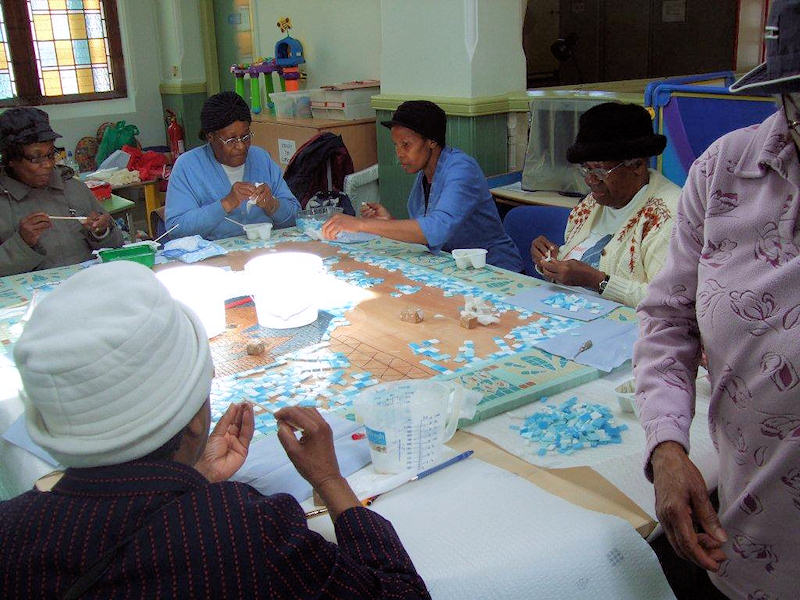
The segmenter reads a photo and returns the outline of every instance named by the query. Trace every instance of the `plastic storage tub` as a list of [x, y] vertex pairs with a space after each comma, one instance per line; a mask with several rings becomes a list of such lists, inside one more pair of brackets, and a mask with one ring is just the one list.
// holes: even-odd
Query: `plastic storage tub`
[[323, 224], [334, 214], [343, 213], [342, 207], [328, 206], [324, 206], [298, 211], [296, 218], [296, 225], [302, 232], [310, 237], [317, 239], [321, 239], [321, 229]]
[[151, 268], [153, 267], [155, 259], [156, 244], [152, 242], [142, 242], [113, 249], [106, 249], [98, 251], [101, 262], [110, 262], [120, 260], [127, 260], [139, 263]]
[[376, 113], [370, 102], [371, 97], [380, 93], [380, 86], [372, 86], [349, 89], [331, 89], [323, 88], [315, 91], [311, 98], [311, 108], [314, 118], [321, 118], [337, 120], [353, 120], [376, 117]]
[[274, 104], [277, 117], [308, 118], [312, 118], [311, 101], [312, 96], [321, 90], [318, 89], [311, 89], [292, 92], [274, 92], [269, 95], [270, 99]]

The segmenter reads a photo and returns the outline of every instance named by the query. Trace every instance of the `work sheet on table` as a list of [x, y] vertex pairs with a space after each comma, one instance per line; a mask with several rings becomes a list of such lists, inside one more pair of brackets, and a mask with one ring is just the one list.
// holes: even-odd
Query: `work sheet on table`
[[[431, 476], [402, 486], [377, 498], [370, 508], [390, 521], [433, 597], [439, 600], [461, 600], [465, 598], [515, 599], [522, 598], [568, 598], [576, 600], [593, 600], [597, 598], [666, 600], [674, 598], [655, 555], [645, 541], [628, 523], [620, 518], [581, 508], [547, 492], [521, 477], [473, 457], [458, 463]], [[308, 520], [309, 526], [332, 542], [336, 539], [330, 518], [318, 517]]]
[[[532, 464], [545, 468], [554, 469], [587, 466], [599, 473], [655, 519], [655, 500], [652, 484], [644, 477], [642, 463], [646, 440], [644, 432], [635, 414], [622, 411], [615, 387], [632, 380], [633, 374], [629, 363], [601, 378], [510, 411], [464, 428], [465, 430], [490, 440], [508, 452]], [[559, 407], [574, 396], [579, 404], [592, 404], [606, 406], [613, 416], [615, 426], [627, 425], [627, 429], [621, 432], [621, 442], [580, 449], [570, 454], [561, 454], [556, 449], [539, 456], [540, 445], [520, 435], [519, 429], [533, 413], [545, 411], [547, 406]], [[695, 417], [690, 429], [691, 443], [690, 456], [702, 473], [710, 490], [716, 487], [718, 470], [716, 452], [711, 441], [708, 425], [708, 402], [710, 387], [703, 369], [697, 380], [698, 398]]]

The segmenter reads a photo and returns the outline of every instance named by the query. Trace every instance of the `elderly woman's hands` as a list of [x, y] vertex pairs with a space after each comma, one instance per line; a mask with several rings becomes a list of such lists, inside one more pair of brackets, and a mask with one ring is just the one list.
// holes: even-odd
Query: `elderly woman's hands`
[[538, 236], [531, 244], [530, 252], [533, 261], [540, 271], [542, 267], [541, 263], [556, 258], [558, 254], [559, 247], [544, 236]]
[[86, 220], [81, 224], [87, 229], [96, 237], [100, 237], [107, 233], [112, 221], [110, 214], [106, 213], [98, 213], [92, 210], [88, 215]]
[[601, 281], [605, 280], [606, 274], [581, 261], [570, 259], [568, 260], [558, 260], [542, 261], [540, 265], [540, 269], [543, 276], [547, 279], [560, 284], [570, 286], [581, 286], [597, 292]]
[[[289, 458], [297, 470], [314, 488], [321, 497], [328, 508], [331, 519], [335, 521], [339, 514], [350, 507], [360, 506], [360, 502], [345, 479], [341, 474], [335, 453], [331, 428], [315, 408], [295, 406], [280, 409], [274, 415], [278, 422], [278, 437]], [[303, 429], [300, 439], [296, 437], [295, 430]]]
[[23, 240], [28, 246], [33, 247], [37, 244], [42, 233], [46, 230], [52, 227], [52, 223], [46, 213], [42, 212], [36, 212], [28, 215], [20, 220], [18, 230]]
[[221, 199], [221, 203], [226, 213], [229, 213], [251, 198], [255, 200], [256, 205], [263, 210], [268, 215], [274, 214], [277, 210], [279, 205], [278, 200], [274, 198], [270, 189], [267, 184], [256, 185], [248, 182], [237, 182], [232, 185], [230, 192], [225, 197]]

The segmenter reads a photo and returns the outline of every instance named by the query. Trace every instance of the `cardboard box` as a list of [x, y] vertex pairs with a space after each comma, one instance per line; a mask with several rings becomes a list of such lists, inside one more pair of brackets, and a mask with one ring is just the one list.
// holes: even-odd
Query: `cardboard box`
[[355, 172], [377, 163], [376, 118], [361, 119], [350, 121], [280, 117], [262, 113], [254, 116], [250, 127], [254, 135], [253, 144], [266, 149], [284, 171], [289, 160], [304, 143], [319, 133], [326, 131], [342, 136], [343, 141], [353, 161]]

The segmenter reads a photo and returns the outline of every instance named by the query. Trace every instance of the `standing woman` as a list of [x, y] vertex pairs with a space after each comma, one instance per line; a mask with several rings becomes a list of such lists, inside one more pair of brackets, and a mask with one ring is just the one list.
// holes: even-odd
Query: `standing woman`
[[[709, 590], [696, 590], [696, 598], [776, 599], [797, 598], [800, 579], [800, 307], [800, 75], [800, 0], [774, 0], [766, 30], [766, 62], [737, 81], [730, 91], [776, 93], [780, 109], [758, 125], [735, 131], [715, 141], [692, 165], [678, 205], [676, 223], [665, 266], [650, 285], [647, 296], [639, 307], [640, 337], [634, 355], [640, 417], [647, 435], [645, 473], [654, 483], [657, 514], [675, 551], [710, 574]], [[695, 387], [701, 344], [705, 349], [711, 385], [708, 423], [719, 461], [718, 512], [711, 506], [703, 477], [688, 456], [690, 424], [694, 415]]]
[[407, 173], [418, 173], [408, 200], [409, 219], [397, 220], [381, 204], [369, 203], [362, 207], [361, 218], [337, 214], [323, 225], [323, 236], [334, 240], [340, 231], [373, 233], [396, 240], [427, 245], [432, 252], [447, 251], [458, 248], [483, 248], [487, 250], [487, 263], [519, 273], [522, 269], [522, 261], [516, 246], [504, 230], [484, 175], [476, 161], [465, 153], [445, 145], [446, 115], [441, 108], [429, 101], [408, 101], [401, 104], [393, 115], [392, 120], [381, 123], [391, 129], [391, 136], [399, 162]]
[[233, 92], [223, 92], [207, 98], [201, 110], [201, 136], [207, 143], [180, 156], [170, 176], [166, 204], [166, 227], [177, 225], [180, 236], [198, 235], [210, 240], [242, 235], [242, 228], [226, 219], [227, 217], [241, 223], [255, 223], [270, 222], [277, 228], [293, 226], [300, 206], [284, 181], [279, 167], [262, 148], [251, 146], [253, 134], [250, 129], [251, 117], [249, 107], [239, 95]]
[[[0, 117], [0, 276], [3, 276], [79, 263], [93, 258], [92, 250], [106, 247], [120, 247], [123, 241], [121, 232], [84, 183], [75, 178], [72, 170], [55, 164], [57, 152], [53, 141], [61, 136], [50, 127], [48, 114], [40, 109], [29, 107], [7, 109]], [[84, 216], [84, 220], [50, 218]]]

